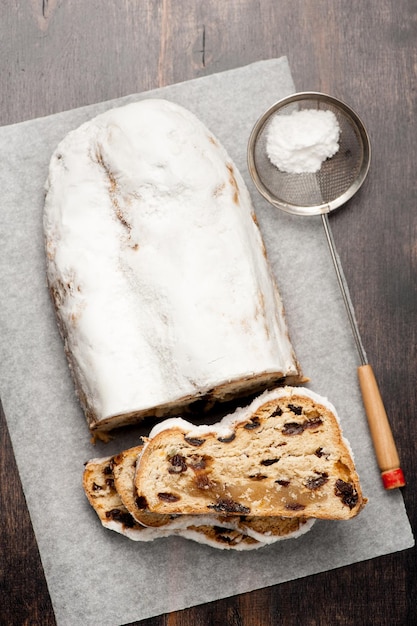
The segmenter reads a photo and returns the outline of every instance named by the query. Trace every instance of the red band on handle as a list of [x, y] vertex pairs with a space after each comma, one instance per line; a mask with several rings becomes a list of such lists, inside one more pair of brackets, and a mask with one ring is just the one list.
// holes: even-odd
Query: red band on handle
[[402, 469], [398, 468], [399, 469], [389, 470], [381, 473], [383, 484], [385, 489], [392, 489], [405, 486], [406, 482]]

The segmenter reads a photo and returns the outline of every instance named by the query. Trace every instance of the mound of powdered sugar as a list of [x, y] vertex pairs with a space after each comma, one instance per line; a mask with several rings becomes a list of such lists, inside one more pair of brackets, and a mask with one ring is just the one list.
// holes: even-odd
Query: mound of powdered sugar
[[340, 128], [336, 117], [333, 112], [326, 110], [305, 109], [305, 110], [294, 111], [288, 115], [276, 115], [272, 120], [267, 132], [266, 146], [267, 154], [272, 164], [282, 171], [290, 173], [313, 173], [318, 171], [325, 160], [333, 156], [339, 150], [339, 142]]

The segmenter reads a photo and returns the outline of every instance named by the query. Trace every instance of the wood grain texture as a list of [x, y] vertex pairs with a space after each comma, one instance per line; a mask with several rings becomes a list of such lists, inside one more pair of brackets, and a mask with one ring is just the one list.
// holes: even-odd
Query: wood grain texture
[[[414, 0], [381, 0], [377, 3], [354, 0], [239, 0], [117, 0], [0, 0], [1, 53], [0, 58], [0, 124], [8, 124], [197, 77], [271, 57], [287, 55], [297, 89], [324, 91], [342, 99], [359, 112], [370, 134], [373, 151], [370, 175], [356, 198], [330, 218], [336, 244], [351, 292], [362, 337], [381, 390], [408, 483], [403, 495], [414, 529], [417, 521], [416, 469], [417, 413], [417, 232], [416, 135], [417, 7]], [[351, 626], [402, 626], [417, 623], [417, 579], [416, 550], [409, 550], [318, 575], [141, 622], [142, 626]], [[20, 484], [4, 417], [0, 414], [0, 623], [8, 626], [27, 624], [49, 626], [55, 623], [35, 541]]]

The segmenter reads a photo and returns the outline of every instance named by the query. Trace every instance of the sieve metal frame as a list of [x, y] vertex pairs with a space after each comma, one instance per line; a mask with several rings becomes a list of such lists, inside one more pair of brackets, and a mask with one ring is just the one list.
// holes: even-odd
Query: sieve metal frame
[[[250, 175], [259, 193], [274, 206], [290, 214], [306, 216], [310, 216], [330, 213], [344, 204], [359, 190], [366, 178], [369, 170], [371, 159], [371, 149], [369, 136], [362, 121], [353, 109], [342, 101], [325, 93], [312, 91], [306, 91], [292, 94], [276, 102], [265, 111], [256, 122], [249, 137], [247, 149], [247, 162]], [[358, 173], [351, 185], [346, 191], [330, 201], [322, 204], [305, 206], [288, 202], [281, 201], [271, 194], [262, 181], [257, 169], [254, 156], [256, 143], [259, 135], [272, 115], [284, 107], [303, 100], [314, 100], [325, 103], [342, 112], [354, 130], [361, 145], [362, 159]]]

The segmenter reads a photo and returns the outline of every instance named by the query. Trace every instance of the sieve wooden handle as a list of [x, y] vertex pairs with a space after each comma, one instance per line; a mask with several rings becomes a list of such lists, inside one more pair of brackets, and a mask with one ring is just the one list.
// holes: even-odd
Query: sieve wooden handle
[[382, 479], [385, 489], [392, 489], [406, 485], [404, 476], [400, 466], [400, 461], [388, 419], [376, 379], [371, 365], [365, 364], [358, 367], [358, 374], [364, 405], [368, 420], [369, 427]]

